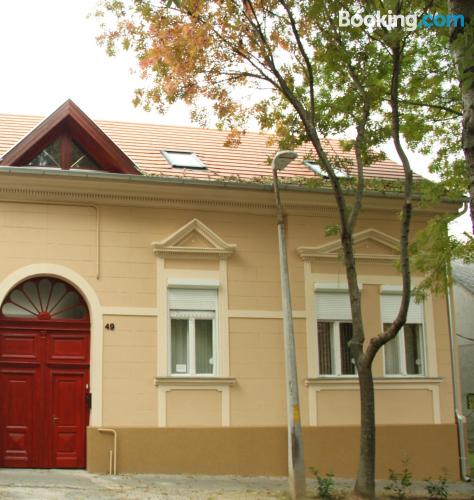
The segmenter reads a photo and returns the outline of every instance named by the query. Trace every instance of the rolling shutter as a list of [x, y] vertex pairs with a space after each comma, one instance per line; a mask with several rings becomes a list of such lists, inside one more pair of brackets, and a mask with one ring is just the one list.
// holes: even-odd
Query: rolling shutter
[[316, 316], [318, 320], [352, 320], [349, 295], [345, 290], [344, 292], [338, 291], [322, 291], [320, 292], [316, 291], [315, 296]]
[[[381, 294], [381, 307], [382, 323], [391, 323], [396, 317], [398, 313], [401, 302], [401, 294]], [[423, 303], [415, 303], [414, 299], [411, 298], [406, 321], [408, 323], [412, 323], [419, 324], [423, 323]]]
[[168, 288], [168, 305], [170, 310], [207, 311], [215, 311], [217, 302], [217, 290], [213, 289], [173, 288]]

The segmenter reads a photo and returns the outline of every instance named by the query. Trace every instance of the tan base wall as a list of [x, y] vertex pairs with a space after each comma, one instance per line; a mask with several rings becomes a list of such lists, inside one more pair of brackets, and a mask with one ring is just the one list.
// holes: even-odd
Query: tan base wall
[[[265, 428], [243, 427], [219, 428], [117, 428], [117, 473], [163, 473], [261, 475], [284, 476], [287, 472], [286, 429], [282, 427]], [[429, 476], [437, 477], [445, 467], [451, 479], [458, 479], [457, 441], [455, 425], [429, 425], [379, 426], [377, 432], [377, 453], [376, 474], [377, 478], [387, 478], [389, 468], [400, 470], [404, 459], [408, 458], [410, 462], [409, 468], [416, 479], [424, 479]], [[358, 427], [317, 427], [303, 429], [306, 468], [314, 467], [322, 473], [331, 472], [338, 477], [354, 477], [357, 469], [359, 433]], [[109, 469], [110, 450], [114, 447], [112, 435], [99, 433], [96, 428], [89, 428], [87, 435], [87, 470], [91, 472], [106, 473]]]

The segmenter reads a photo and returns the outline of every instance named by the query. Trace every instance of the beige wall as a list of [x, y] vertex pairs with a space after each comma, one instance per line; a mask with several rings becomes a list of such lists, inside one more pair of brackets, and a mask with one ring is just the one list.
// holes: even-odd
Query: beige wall
[[[189, 207], [172, 208], [128, 205], [70, 206], [42, 203], [0, 202], [0, 280], [31, 264], [51, 263], [67, 267], [87, 280], [97, 295], [103, 324], [114, 323], [115, 331], [101, 329], [103, 353], [95, 352], [91, 369], [102, 383], [102, 410], [96, 423], [105, 426], [130, 428], [232, 426], [238, 427], [283, 426], [286, 420], [283, 344], [281, 330], [281, 302], [275, 218], [271, 210], [245, 207], [245, 202], [237, 201], [222, 211], [217, 205], [201, 209]], [[292, 297], [295, 316], [295, 328], [302, 421], [305, 426], [350, 426], [358, 423], [358, 398], [356, 380], [343, 385], [331, 385], [331, 381], [311, 380], [317, 361], [310, 344], [314, 340], [315, 324], [312, 309], [311, 291], [315, 281], [344, 281], [344, 267], [334, 260], [320, 261], [311, 258], [306, 264], [296, 251], [299, 246], [316, 247], [332, 240], [324, 237], [324, 227], [337, 221], [333, 209], [320, 210], [315, 216], [311, 209], [290, 210], [288, 221], [288, 239]], [[204, 383], [200, 386], [156, 387], [154, 377], [167, 375], [166, 355], [162, 347], [167, 336], [166, 301], [166, 276], [194, 279], [209, 276], [220, 281], [219, 295], [225, 296], [228, 317], [221, 314], [219, 335], [229, 335], [219, 345], [221, 376], [235, 381], [224, 380], [217, 388]], [[445, 301], [442, 297], [432, 297], [430, 325], [425, 334], [431, 339], [430, 381], [398, 381], [377, 384], [377, 423], [382, 424], [427, 424], [452, 422], [452, 395]], [[236, 245], [235, 253], [226, 260], [214, 255], [203, 259], [191, 255], [157, 257], [153, 252], [152, 242], [164, 240], [193, 218], [197, 218], [226, 242]], [[362, 285], [362, 302], [367, 338], [376, 335], [380, 328], [379, 287], [386, 281], [396, 284], [399, 275], [392, 262], [362, 261], [359, 269]], [[362, 214], [357, 231], [373, 228], [398, 238], [398, 215], [395, 202], [390, 202], [395, 207], [389, 211], [368, 210]], [[374, 363], [374, 377], [383, 378], [382, 357], [380, 353]], [[205, 244], [199, 236], [182, 243], [194, 249]], [[386, 251], [370, 241], [358, 251]], [[92, 437], [89, 445], [92, 456], [96, 445], [102, 447], [97, 437]], [[241, 199], [242, 194], [228, 190], [229, 201]], [[426, 219], [424, 214], [413, 226], [420, 228]]]
[[114, 331], [106, 330], [104, 335], [103, 378], [103, 425], [139, 426], [155, 426], [157, 419], [157, 396], [153, 381], [156, 371], [156, 323], [153, 318], [143, 317], [111, 316], [107, 315], [103, 318], [106, 324], [113, 323], [115, 327]]

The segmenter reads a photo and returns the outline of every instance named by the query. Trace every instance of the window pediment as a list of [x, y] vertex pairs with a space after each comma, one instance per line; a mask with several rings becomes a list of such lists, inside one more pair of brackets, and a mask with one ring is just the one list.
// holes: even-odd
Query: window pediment
[[[371, 228], [354, 234], [353, 238], [354, 244], [354, 251], [356, 258], [368, 260], [393, 261], [399, 259], [399, 243], [397, 239], [376, 229]], [[315, 247], [298, 247], [297, 252], [303, 260], [315, 258], [322, 259], [336, 260], [342, 257], [342, 246], [339, 240], [338, 240]]]
[[227, 258], [235, 252], [236, 245], [227, 243], [207, 226], [197, 219], [193, 219], [167, 238], [159, 242], [153, 242], [152, 246], [155, 254], [161, 256], [171, 255], [176, 256], [212, 257]]

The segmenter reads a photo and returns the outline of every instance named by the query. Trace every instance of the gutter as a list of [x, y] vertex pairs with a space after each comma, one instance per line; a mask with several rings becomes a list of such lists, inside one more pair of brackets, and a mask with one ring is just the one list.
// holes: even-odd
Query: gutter
[[[220, 188], [268, 191], [274, 191], [271, 183], [265, 184], [252, 181], [235, 181], [194, 179], [181, 177], [141, 175], [121, 174], [89, 170], [60, 170], [55, 168], [35, 167], [10, 167], [0, 166], [0, 175], [4, 174], [11, 175], [34, 175], [52, 177], [76, 177], [82, 179], [118, 181], [123, 183], [161, 185], [165, 184], [176, 185], [184, 185], [200, 187], [216, 187]], [[280, 183], [280, 189], [286, 191], [297, 191], [310, 193], [312, 192], [316, 193], [333, 194], [332, 188], [317, 187], [309, 188], [309, 187], [288, 183]], [[385, 192], [365, 191], [364, 196], [377, 198], [404, 199], [404, 194], [396, 192]], [[456, 200], [442, 199], [442, 203], [457, 204], [466, 200]], [[412, 195], [414, 200], [421, 200], [421, 194]], [[352, 194], [348, 190], [347, 194]]]

